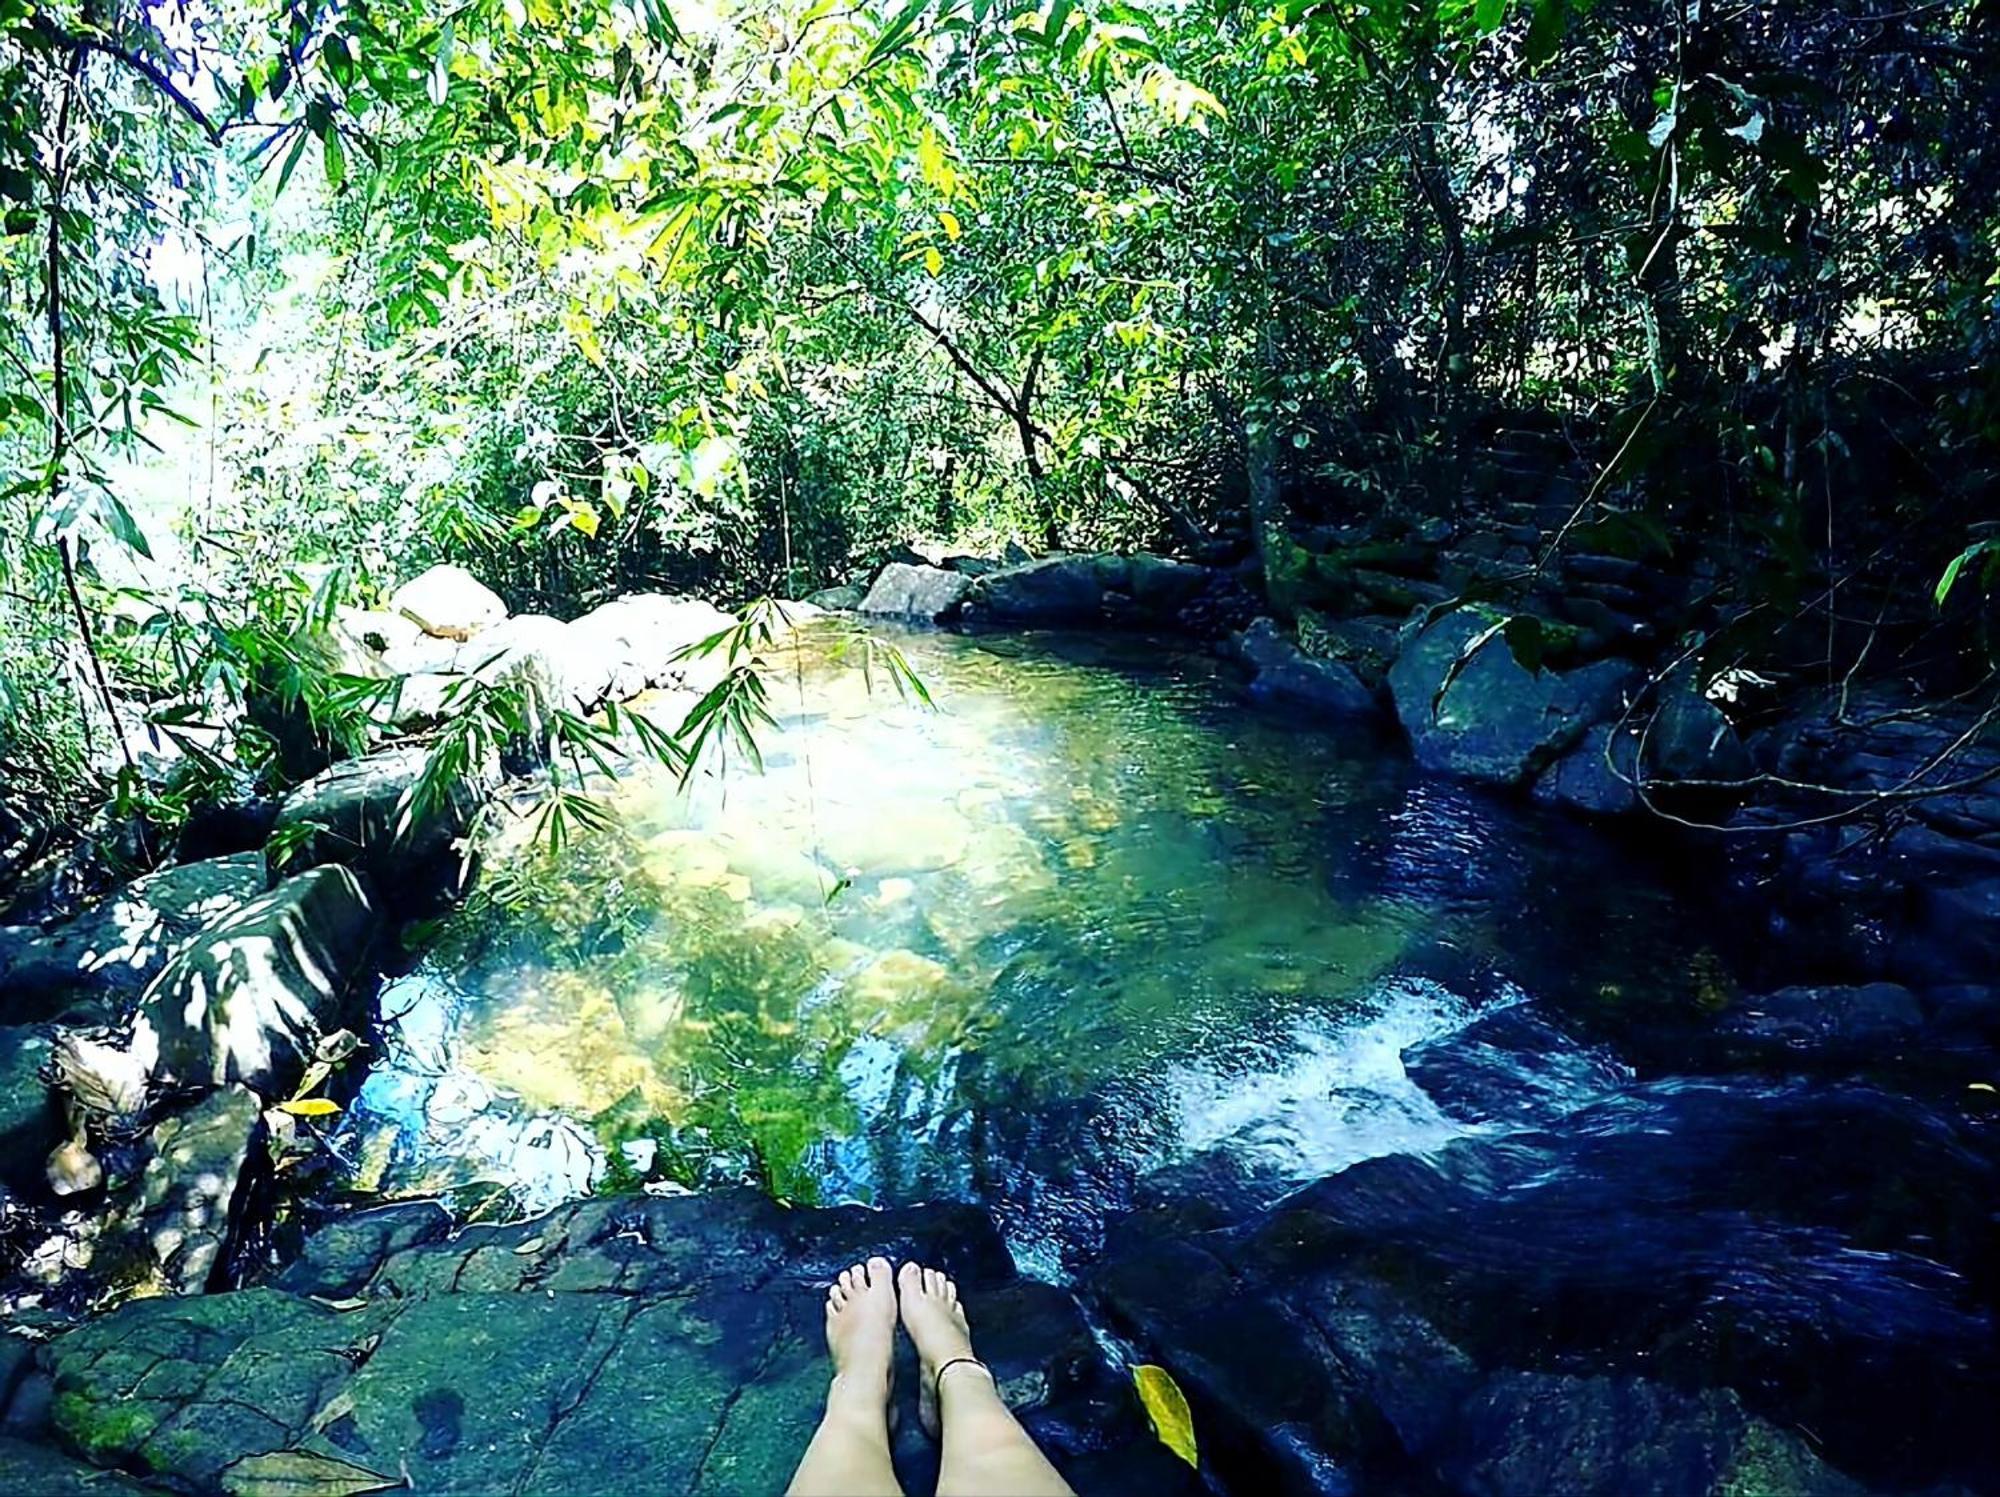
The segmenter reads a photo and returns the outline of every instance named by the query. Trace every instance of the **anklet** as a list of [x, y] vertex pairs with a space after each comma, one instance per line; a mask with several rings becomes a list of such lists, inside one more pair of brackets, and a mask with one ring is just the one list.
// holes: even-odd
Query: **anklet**
[[934, 1393], [941, 1404], [941, 1395], [942, 1379], [945, 1373], [957, 1365], [966, 1364], [975, 1366], [986, 1372], [989, 1379], [993, 1379], [992, 1371], [984, 1362], [974, 1356], [961, 1356], [949, 1360], [940, 1367], [934, 1377]]

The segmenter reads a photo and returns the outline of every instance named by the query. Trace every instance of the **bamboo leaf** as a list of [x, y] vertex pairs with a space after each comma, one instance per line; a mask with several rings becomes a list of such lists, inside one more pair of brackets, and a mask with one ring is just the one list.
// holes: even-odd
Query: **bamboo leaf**
[[221, 1472], [222, 1490], [232, 1497], [355, 1497], [405, 1486], [402, 1477], [389, 1477], [343, 1460], [308, 1450], [284, 1450], [243, 1457]]

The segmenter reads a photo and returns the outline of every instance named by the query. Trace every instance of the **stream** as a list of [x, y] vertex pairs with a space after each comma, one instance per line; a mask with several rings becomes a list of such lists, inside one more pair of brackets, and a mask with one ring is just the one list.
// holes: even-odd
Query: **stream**
[[[1728, 999], [1726, 966], [1654, 869], [1569, 820], [1417, 776], [1395, 745], [1248, 705], [1227, 669], [1207, 656], [1137, 637], [893, 635], [825, 624], [774, 656], [762, 766], [709, 760], [688, 786], [658, 765], [632, 765], [607, 793], [615, 821], [551, 858], [532, 841], [533, 807], [519, 807], [486, 842], [483, 892], [380, 997], [381, 1050], [338, 1135], [346, 1192], [363, 1199], [453, 1194], [468, 1213], [518, 1215], [609, 1188], [672, 1192], [751, 1180], [786, 1201], [890, 1206], [950, 1198], [988, 1206], [1024, 1272], [1060, 1283], [1099, 1250], [1107, 1222], [1136, 1204], [1190, 1192], [1243, 1213], [1371, 1157], [1422, 1153], [1505, 1125], [1446, 1106], [1412, 1078], [1405, 1055], [1498, 1012], [1616, 1027], [1626, 1015], [1697, 1014]], [[1544, 1112], [1582, 1104], [1625, 1070], [1608, 1052], [1580, 1046], [1564, 1067], [1543, 1056], [1518, 1079]], [[899, 694], [875, 649], [899, 646], [935, 705]]]

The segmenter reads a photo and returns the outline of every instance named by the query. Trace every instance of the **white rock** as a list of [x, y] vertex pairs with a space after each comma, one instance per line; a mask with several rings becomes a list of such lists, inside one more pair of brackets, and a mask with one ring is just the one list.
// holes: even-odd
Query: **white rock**
[[446, 639], [465, 641], [508, 617], [505, 602], [464, 569], [447, 563], [432, 567], [398, 589], [391, 599], [391, 609], [416, 623], [425, 634]]
[[924, 622], [935, 622], [956, 613], [973, 580], [959, 573], [904, 563], [891, 563], [878, 576], [857, 609], [864, 614], [904, 618]]
[[723, 652], [686, 660], [674, 658], [684, 649], [735, 625], [735, 617], [702, 600], [650, 593], [621, 596], [571, 623], [586, 650], [606, 665], [608, 694], [624, 700], [651, 686], [706, 691], [728, 668]]

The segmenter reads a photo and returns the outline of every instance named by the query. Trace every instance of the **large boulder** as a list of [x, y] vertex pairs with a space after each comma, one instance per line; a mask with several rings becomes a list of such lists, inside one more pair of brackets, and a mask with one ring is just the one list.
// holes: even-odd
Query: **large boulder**
[[1636, 787], [1639, 770], [1639, 734], [1632, 728], [1619, 729], [1613, 723], [1600, 723], [1590, 728], [1573, 748], [1564, 753], [1536, 781], [1533, 793], [1536, 800], [1597, 816], [1616, 816], [1637, 810], [1642, 805]]
[[430, 753], [423, 746], [387, 750], [337, 765], [296, 788], [283, 802], [265, 856], [272, 880], [326, 863], [343, 862], [365, 872], [382, 892], [424, 900], [459, 887], [465, 857], [458, 845], [484, 802], [490, 785], [491, 765], [475, 765], [471, 774], [452, 779], [435, 798], [421, 797], [418, 786]]
[[1522, 1107], [1495, 1084], [1510, 1051], [1534, 1058], [1547, 1047], [1546, 1025], [1486, 1030], [1464, 1067], [1433, 1054], [1418, 1076], [1453, 1078], [1449, 1107], [1497, 1125], [1427, 1152], [1370, 1158], [1239, 1225], [1189, 1233], [1182, 1221], [1133, 1219], [1089, 1283], [1114, 1328], [1168, 1368], [1188, 1394], [1207, 1449], [1255, 1491], [1414, 1490], [1466, 1493], [1853, 1493], [1852, 1476], [1893, 1491], [1977, 1488], [2000, 1459], [2000, 1436], [1982, 1413], [2000, 1393], [2000, 1355], [1984, 1290], [1994, 1166], [1948, 1117], [1866, 1086], [1625, 1080], [1599, 1057], [1573, 1050], [1558, 1069], [1585, 1084], [1584, 1101], [1553, 1106], [1569, 1079]]
[[522, 694], [530, 710], [539, 717], [553, 711], [588, 713], [599, 707], [619, 682], [620, 660], [604, 648], [604, 640], [589, 632], [545, 614], [515, 615], [493, 626], [459, 649], [456, 660], [460, 672], [489, 686], [513, 688]]
[[983, 628], [1044, 627], [1091, 624], [1102, 620], [1107, 591], [1124, 592], [1130, 580], [1127, 559], [1110, 555], [1052, 556], [1003, 569], [975, 579], [965, 598], [965, 622]]
[[434, 566], [397, 589], [390, 599], [390, 610], [414, 622], [426, 635], [464, 642], [507, 617], [506, 603], [464, 568], [449, 564]]
[[[320, 1233], [275, 1285], [189, 1300], [133, 1302], [52, 1342], [42, 1356], [54, 1380], [53, 1431], [71, 1451], [184, 1491], [245, 1490], [286, 1452], [292, 1465], [363, 1488], [367, 1472], [439, 1492], [734, 1494], [782, 1491], [814, 1430], [826, 1392], [823, 1287], [840, 1268], [876, 1252], [947, 1265], [962, 1284], [981, 1351], [1025, 1426], [1080, 1492], [1193, 1493], [1200, 1485], [1148, 1432], [1125, 1372], [1109, 1362], [1067, 1292], [1018, 1279], [990, 1223], [969, 1209], [790, 1211], [744, 1193], [663, 1200], [632, 1196], [570, 1206], [521, 1225], [458, 1230], [436, 1206], [416, 1205], [346, 1217]], [[937, 1456], [915, 1421], [916, 1370], [903, 1346], [895, 1459], [909, 1491], [931, 1490]]]
[[1909, 989], [1889, 982], [1852, 986], [1797, 986], [1743, 998], [1724, 1015], [1716, 1027], [1731, 1049], [1763, 1060], [1779, 1059], [1849, 1065], [1890, 1062], [1918, 1041], [1926, 1022], [1923, 1009]]
[[327, 865], [290, 878], [206, 931], [160, 973], [141, 999], [133, 1024], [130, 1052], [142, 1060], [156, 1085], [223, 1087], [239, 1082], [272, 1100], [288, 1096], [328, 1032], [351, 1025], [350, 997], [364, 974], [381, 921], [352, 871]]
[[261, 1173], [268, 1173], [268, 1156], [264, 1151], [264, 1101], [244, 1086], [232, 1085], [202, 1098], [186, 1111], [160, 1121], [148, 1141], [144, 1162], [124, 1198], [113, 1203], [114, 1218], [98, 1251], [99, 1257], [122, 1246], [146, 1262], [148, 1277], [160, 1287], [181, 1296], [205, 1293], [233, 1245], [243, 1220], [242, 1202]]
[[858, 610], [867, 595], [868, 589], [858, 584], [844, 584], [820, 589], [807, 594], [804, 601], [822, 609], [830, 611], [849, 612]]
[[92, 1018], [137, 996], [158, 972], [207, 923], [235, 909], [262, 891], [265, 884], [261, 856], [249, 853], [178, 865], [134, 880], [90, 910], [45, 930], [32, 927], [0, 927], [0, 990], [5, 996], [5, 1017], [13, 1020], [51, 1017]]
[[0, 1026], [0, 1184], [16, 1192], [38, 1192], [42, 1180], [44, 1159], [59, 1136], [62, 1121], [40, 1074], [52, 1059], [55, 1036], [52, 1025]]
[[1259, 619], [1235, 638], [1238, 654], [1253, 672], [1251, 687], [1255, 694], [1326, 715], [1353, 718], [1371, 718], [1379, 715], [1375, 696], [1350, 667], [1339, 661], [1310, 657], [1270, 619]]
[[1388, 675], [1396, 710], [1423, 767], [1493, 784], [1525, 785], [1573, 745], [1594, 725], [1614, 716], [1639, 673], [1626, 662], [1607, 660], [1565, 671], [1525, 669], [1516, 659], [1505, 638], [1493, 630], [1499, 617], [1481, 608], [1459, 608], [1426, 625], [1413, 624]]
[[974, 580], [961, 573], [934, 567], [897, 562], [886, 566], [873, 582], [857, 609], [860, 613], [927, 623], [943, 622], [956, 615]]
[[728, 667], [722, 650], [699, 656], [683, 653], [737, 624], [736, 617], [702, 600], [665, 594], [641, 593], [621, 596], [571, 622], [570, 629], [586, 653], [607, 672], [606, 694], [623, 701], [650, 687], [707, 691]]

